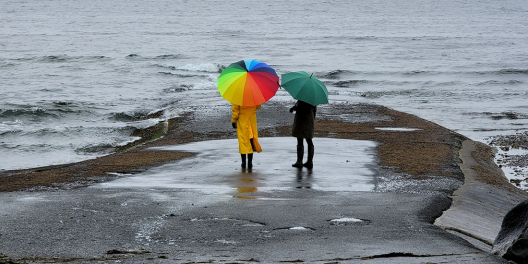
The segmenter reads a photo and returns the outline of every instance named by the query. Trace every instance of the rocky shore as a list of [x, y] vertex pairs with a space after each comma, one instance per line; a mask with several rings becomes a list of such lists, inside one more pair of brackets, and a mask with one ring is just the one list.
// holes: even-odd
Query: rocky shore
[[[528, 197], [525, 192], [512, 186], [494, 162], [494, 148], [472, 140], [429, 121], [377, 105], [336, 103], [319, 107], [316, 120], [315, 136], [342, 139], [367, 140], [377, 142], [376, 152], [377, 162], [374, 192], [402, 194], [406, 197], [427, 197], [427, 201], [419, 206], [418, 221], [424, 224], [433, 224], [470, 242], [478, 252], [489, 254], [493, 241], [499, 230], [502, 218], [511, 208]], [[230, 125], [230, 112], [228, 107], [211, 110], [204, 106], [150, 128], [134, 132], [141, 140], [116, 150], [114, 154], [77, 163], [22, 170], [1, 172], [0, 177], [0, 192], [33, 193], [80, 189], [95, 184], [140, 173], [150, 168], [194, 155], [193, 153], [155, 150], [149, 148], [209, 140], [236, 138], [235, 132]], [[278, 102], [268, 102], [258, 113], [259, 137], [289, 137], [293, 116], [288, 114], [288, 105]], [[30, 257], [6, 255], [0, 254], [0, 263], [17, 263], [34, 259]], [[491, 263], [501, 263], [501, 261], [485, 255], [479, 255]], [[401, 253], [393, 257], [402, 257]]]
[[491, 141], [490, 145], [498, 148], [499, 152], [496, 159], [496, 163], [501, 167], [505, 167], [512, 168], [512, 171], [514, 178], [510, 179], [510, 182], [521, 189], [526, 190], [528, 183], [528, 132], [525, 132], [512, 135], [506, 135], [494, 137]]

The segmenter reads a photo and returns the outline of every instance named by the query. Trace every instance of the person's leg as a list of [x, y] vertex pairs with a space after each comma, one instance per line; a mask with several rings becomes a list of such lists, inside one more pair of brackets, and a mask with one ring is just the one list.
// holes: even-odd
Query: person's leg
[[248, 164], [247, 162], [248, 169], [251, 169], [253, 167], [252, 162], [253, 157], [253, 153], [248, 153], [250, 154], [247, 154], [248, 159], [247, 160]]
[[303, 139], [301, 138], [297, 138], [297, 159], [296, 163], [292, 164], [292, 167], [302, 168], [303, 166], [302, 159], [303, 161], [304, 150]]
[[[251, 169], [253, 167], [252, 162], [253, 157], [253, 153], [249, 153], [248, 155], [247, 153], [248, 161], [248, 168]], [[250, 141], [253, 151], [256, 151], [254, 144], [254, 139], [252, 138], [250, 138]]]
[[313, 161], [314, 151], [314, 147], [312, 139], [308, 139], [308, 138], [306, 139], [308, 146], [308, 151], [307, 162], [303, 164], [303, 166], [311, 169], [312, 167], [313, 169]]
[[245, 169], [246, 167], [246, 154], [241, 154], [241, 156], [242, 162], [241, 167]]

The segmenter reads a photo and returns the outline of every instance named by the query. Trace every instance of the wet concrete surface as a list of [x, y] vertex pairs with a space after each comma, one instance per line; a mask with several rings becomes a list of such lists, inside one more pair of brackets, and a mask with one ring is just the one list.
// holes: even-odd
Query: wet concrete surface
[[0, 193], [0, 253], [20, 263], [46, 263], [53, 262], [92, 263], [103, 261], [126, 263], [281, 263], [301, 262], [322, 263], [508, 263], [501, 259], [475, 247], [464, 240], [433, 225], [432, 221], [442, 209], [450, 206], [450, 199], [436, 193], [405, 193], [375, 192], [376, 165], [375, 142], [370, 141], [320, 138], [315, 139], [316, 153], [313, 170], [292, 168], [295, 140], [291, 138], [261, 138], [265, 152], [256, 154], [252, 171], [240, 169], [236, 140], [217, 140], [154, 148], [160, 150], [198, 152], [195, 156], [157, 167], [132, 175], [123, 175], [118, 179], [84, 188], [51, 192], [22, 192]]
[[290, 166], [296, 160], [296, 139], [289, 137], [260, 138], [260, 143], [264, 147], [263, 152], [254, 154], [253, 169], [244, 169], [240, 167], [241, 159], [238, 153], [238, 140], [232, 139], [196, 142], [180, 145], [149, 148], [148, 150], [189, 152], [198, 153], [195, 157], [153, 168], [143, 173], [101, 184], [98, 188], [188, 188], [214, 192], [229, 192], [234, 189], [241, 188], [254, 188], [255, 192], [260, 191], [286, 190], [293, 188], [311, 188], [324, 191], [374, 191], [373, 170], [376, 165], [375, 147], [377, 143], [370, 141], [349, 140], [326, 138], [317, 138], [313, 139], [317, 154], [314, 168], [310, 170], [300, 170]]
[[[19, 214], [3, 213], [4, 223], [9, 223], [11, 230], [2, 230], [2, 252], [10, 257], [33, 256], [48, 260], [71, 258], [78, 258], [80, 262], [117, 256], [104, 253], [114, 249], [126, 252], [135, 252], [144, 254], [122, 254], [118, 257], [125, 263], [140, 263], [163, 256], [179, 263], [208, 261], [212, 263], [231, 262], [247, 263], [252, 259], [264, 263], [275, 263], [301, 260], [305, 262], [374, 263], [405, 263], [441, 262], [454, 263], [503, 263], [500, 259], [478, 250], [462, 240], [418, 219], [418, 214], [423, 206], [412, 206], [433, 198], [424, 196], [363, 192], [321, 192], [303, 189], [270, 193], [259, 199], [241, 199], [223, 195], [205, 194], [189, 189], [176, 191], [167, 189], [118, 192], [114, 190], [87, 189], [73, 192], [73, 196], [56, 193], [43, 195], [36, 200], [22, 202], [27, 204], [17, 210]], [[358, 218], [363, 222], [334, 224], [331, 220], [345, 217]]]
[[[0, 263], [293, 263], [300, 262], [323, 263], [508, 263], [502, 259], [489, 253], [488, 249], [471, 244], [459, 236], [464, 233], [488, 242], [500, 226], [500, 218], [516, 200], [508, 198], [514, 193], [521, 197], [525, 196], [507, 188], [503, 180], [500, 184], [475, 177], [479, 185], [462, 187], [463, 193], [455, 193], [455, 198], [463, 201], [452, 204], [451, 196], [464, 182], [458, 154], [460, 142], [468, 139], [430, 122], [379, 106], [344, 104], [337, 102], [318, 108], [315, 144], [316, 153], [313, 170], [291, 168], [295, 158], [295, 138], [270, 138], [289, 135], [293, 116], [287, 112], [289, 104], [268, 102], [258, 113], [261, 142], [265, 152], [255, 154], [253, 170], [242, 170], [236, 144], [234, 133], [229, 123], [230, 118], [229, 107], [200, 105], [159, 140], [148, 143], [121, 155], [73, 165], [84, 170], [39, 169], [1, 175], [5, 179], [44, 179], [52, 174], [94, 177], [100, 177], [107, 182], [97, 183], [64, 184], [39, 186], [39, 180], [23, 186], [38, 186], [29, 189], [0, 193]], [[486, 193], [481, 190], [482, 185], [494, 190], [502, 186], [499, 196], [508, 202], [494, 201], [494, 218], [483, 218], [490, 210]], [[482, 173], [491, 180], [500, 178], [493, 163], [486, 159], [480, 163], [467, 165], [474, 169], [493, 168]], [[175, 154], [174, 150], [197, 152], [195, 156], [164, 159], [159, 155]], [[443, 213], [439, 223], [445, 230], [432, 223]], [[479, 226], [490, 227], [484, 232], [479, 232]], [[118, 177], [108, 177], [100, 172], [111, 173]], [[448, 230], [459, 230], [456, 236]], [[141, 162], [148, 159], [161, 162]], [[148, 167], [137, 167], [138, 162]], [[156, 167], [150, 164], [164, 164]]]

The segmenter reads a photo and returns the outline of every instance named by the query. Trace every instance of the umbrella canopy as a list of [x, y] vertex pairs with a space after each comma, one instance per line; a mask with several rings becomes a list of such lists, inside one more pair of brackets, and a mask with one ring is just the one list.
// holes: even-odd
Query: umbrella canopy
[[254, 60], [241, 60], [228, 66], [228, 67], [221, 72], [218, 81], [218, 90], [223, 98], [235, 105], [246, 106], [252, 106], [259, 105], [267, 101], [276, 94], [279, 86], [279, 78], [274, 69], [264, 63]]
[[281, 86], [291, 94], [295, 99], [300, 100], [315, 106], [315, 105], [328, 103], [328, 91], [325, 85], [314, 76], [307, 73], [303, 71], [295, 72], [288, 73], [281, 75], [282, 79]]

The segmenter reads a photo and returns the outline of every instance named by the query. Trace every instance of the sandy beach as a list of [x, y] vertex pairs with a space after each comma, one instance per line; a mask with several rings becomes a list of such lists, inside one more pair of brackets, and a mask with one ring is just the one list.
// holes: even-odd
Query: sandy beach
[[[89, 263], [108, 260], [129, 263], [159, 262], [168, 263], [276, 263], [283, 262], [350, 263], [507, 263], [502, 259], [489, 253], [503, 217], [511, 208], [528, 197], [526, 193], [511, 185], [493, 161], [493, 149], [426, 120], [377, 105], [336, 103], [319, 107], [314, 135], [327, 145], [316, 145], [314, 172], [293, 172], [291, 166], [295, 142], [292, 137], [290, 146], [286, 145], [293, 118], [284, 102], [266, 103], [258, 113], [259, 136], [272, 147], [285, 151], [275, 157], [255, 155], [256, 165], [250, 176], [240, 170], [237, 153], [216, 153], [215, 159], [226, 159], [225, 165], [207, 169], [208, 162], [200, 153], [171, 147], [205, 142], [202, 152], [212, 145], [237, 138], [230, 124], [230, 112], [220, 110], [211, 115], [205, 107], [152, 127], [134, 132], [141, 140], [123, 147], [114, 154], [77, 163], [23, 170], [2, 172], [0, 176], [0, 263], [43, 263], [56, 262]], [[182, 178], [195, 187], [161, 187], [153, 183], [154, 176], [182, 171], [185, 166], [202, 173], [204, 177]], [[223, 194], [214, 189], [206, 191], [195, 186], [219, 186], [239, 176], [246, 185], [231, 184]], [[357, 144], [349, 148], [335, 150], [330, 140], [345, 140]], [[139, 178], [151, 179], [152, 186], [132, 187], [129, 180]], [[367, 178], [365, 190], [355, 189], [355, 185], [347, 182]], [[358, 153], [353, 148], [361, 142], [373, 142], [364, 145], [365, 151]], [[342, 163], [325, 168], [332, 159], [343, 159]], [[258, 186], [247, 183], [256, 180], [260, 182]], [[214, 174], [218, 183], [207, 178]], [[366, 166], [362, 161], [367, 155], [369, 160]], [[121, 180], [124, 187], [115, 187]]]

